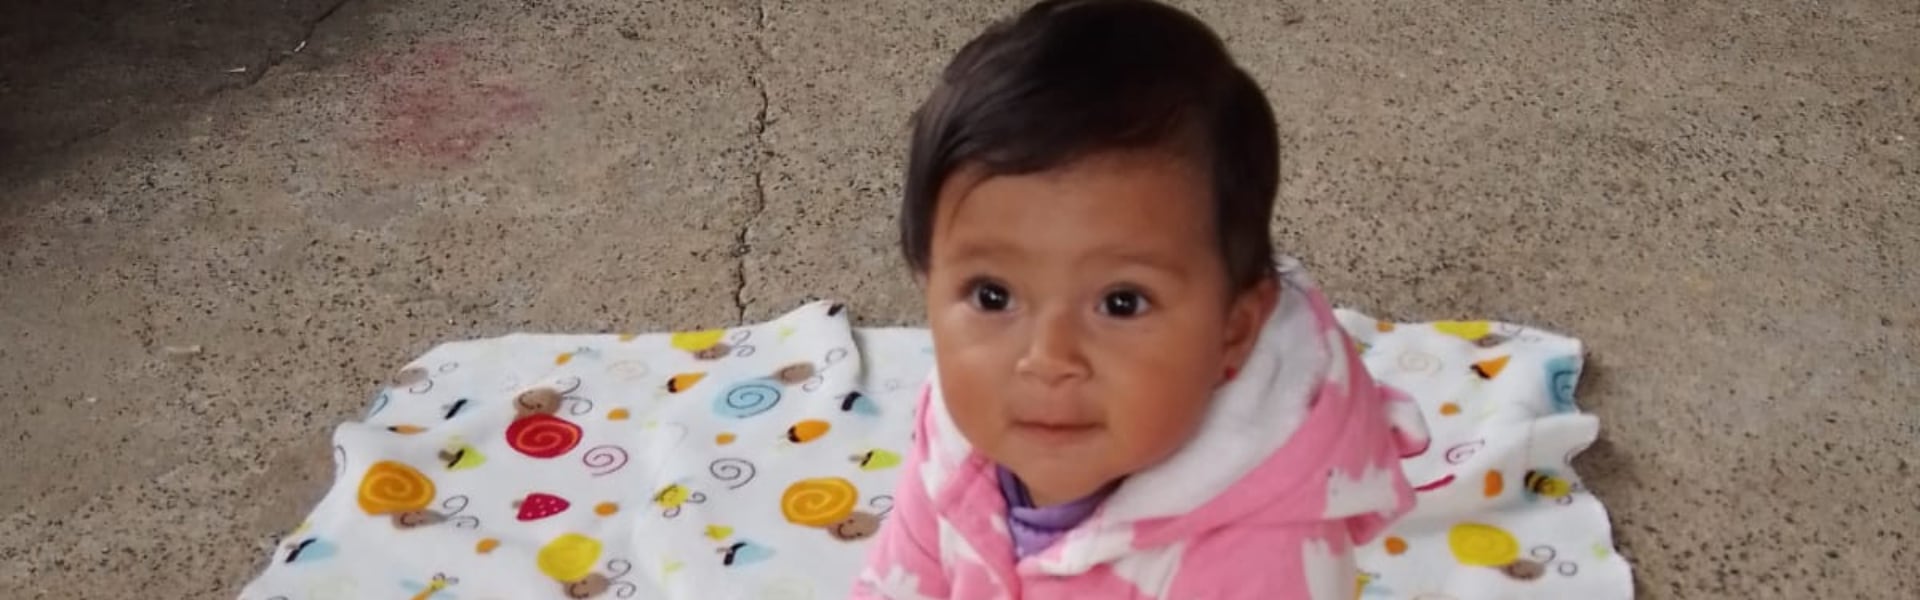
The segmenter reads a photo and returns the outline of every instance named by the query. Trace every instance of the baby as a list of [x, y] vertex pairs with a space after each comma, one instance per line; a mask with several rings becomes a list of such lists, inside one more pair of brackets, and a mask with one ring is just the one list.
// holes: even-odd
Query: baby
[[902, 248], [923, 285], [938, 367], [922, 397], [906, 472], [853, 595], [860, 598], [1169, 598], [1352, 599], [1357, 573], [1351, 552], [1412, 505], [1412, 493], [1398, 467], [1401, 455], [1425, 450], [1425, 429], [1411, 401], [1371, 381], [1322, 296], [1295, 261], [1273, 258], [1269, 230], [1277, 188], [1278, 144], [1272, 111], [1258, 85], [1232, 61], [1219, 38], [1193, 16], [1147, 0], [1048, 0], [986, 31], [961, 49], [915, 117], [901, 219]]

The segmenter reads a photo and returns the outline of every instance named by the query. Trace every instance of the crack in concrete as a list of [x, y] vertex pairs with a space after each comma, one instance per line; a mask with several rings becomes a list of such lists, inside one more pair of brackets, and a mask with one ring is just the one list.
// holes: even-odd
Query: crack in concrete
[[245, 84], [239, 87], [249, 87], [264, 79], [267, 73], [280, 64], [293, 57], [298, 50], [303, 49], [321, 24], [338, 13], [339, 9], [346, 5], [349, 0], [337, 0], [322, 11], [311, 21], [306, 23], [297, 45], [293, 48], [284, 50], [270, 56], [266, 62], [255, 72], [250, 74]]
[[753, 83], [761, 101], [752, 126], [755, 139], [751, 146], [753, 190], [748, 198], [748, 212], [737, 235], [732, 253], [737, 260], [734, 299], [737, 311], [736, 324], [746, 323], [748, 304], [747, 297], [747, 259], [752, 250], [750, 242], [753, 226], [765, 210], [767, 201], [764, 172], [767, 165], [766, 132], [770, 102], [763, 71], [770, 58], [765, 43], [767, 28], [767, 6], [763, 0], [757, 8], [754, 44], [759, 63], [749, 65], [748, 77]]
[[250, 69], [241, 84], [213, 89], [201, 94], [183, 97], [170, 101], [174, 108], [112, 119], [93, 126], [88, 130], [66, 136], [36, 150], [31, 160], [12, 155], [18, 150], [9, 139], [0, 139], [0, 163], [14, 168], [0, 169], [0, 179], [11, 185], [13, 181], [29, 179], [46, 166], [46, 156], [63, 156], [70, 150], [131, 124], [165, 120], [183, 107], [200, 106], [212, 99], [237, 89], [246, 89], [261, 81], [269, 71], [294, 56], [294, 49], [303, 48], [321, 23], [335, 15], [349, 0], [335, 0], [306, 24], [297, 46], [273, 53], [256, 69]]

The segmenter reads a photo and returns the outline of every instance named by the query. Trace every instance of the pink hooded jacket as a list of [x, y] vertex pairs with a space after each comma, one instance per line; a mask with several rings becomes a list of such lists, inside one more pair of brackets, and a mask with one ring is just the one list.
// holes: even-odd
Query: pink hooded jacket
[[1240, 375], [1218, 392], [1196, 437], [1162, 464], [1128, 477], [1091, 516], [1044, 551], [1016, 562], [1006, 522], [1007, 510], [993, 464], [971, 448], [952, 423], [939, 392], [937, 373], [922, 394], [912, 448], [893, 508], [852, 591], [860, 599], [1161, 598], [1196, 599], [1227, 598], [1352, 600], [1357, 576], [1351, 549], [1372, 539], [1394, 518], [1411, 508], [1413, 494], [1399, 467], [1399, 457], [1425, 452], [1428, 437], [1417, 407], [1406, 396], [1373, 382], [1319, 291], [1293, 261], [1285, 261], [1282, 298]]

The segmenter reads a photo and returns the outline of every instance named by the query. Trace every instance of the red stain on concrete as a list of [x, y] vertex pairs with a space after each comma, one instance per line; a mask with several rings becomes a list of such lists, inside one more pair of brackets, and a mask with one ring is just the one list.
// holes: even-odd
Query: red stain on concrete
[[460, 46], [448, 43], [422, 45], [398, 56], [378, 58], [368, 61], [368, 69], [373, 75], [370, 140], [374, 150], [384, 158], [416, 162], [434, 166], [454, 166], [473, 162], [489, 144], [538, 119], [539, 103], [503, 69], [478, 61]]

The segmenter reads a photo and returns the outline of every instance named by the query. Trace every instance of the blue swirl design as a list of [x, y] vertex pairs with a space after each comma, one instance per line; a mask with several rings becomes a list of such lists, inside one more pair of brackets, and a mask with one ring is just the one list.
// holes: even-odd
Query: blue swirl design
[[383, 391], [374, 399], [362, 419], [369, 419], [377, 415], [387, 407], [391, 399], [390, 394]]
[[744, 419], [766, 412], [775, 406], [782, 398], [781, 385], [777, 380], [761, 378], [737, 382], [722, 390], [713, 403], [713, 410], [718, 416]]
[[1552, 410], [1557, 413], [1577, 412], [1578, 408], [1575, 402], [1574, 395], [1582, 365], [1581, 357], [1574, 355], [1556, 357], [1545, 364], [1547, 374], [1548, 394]]

